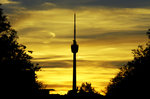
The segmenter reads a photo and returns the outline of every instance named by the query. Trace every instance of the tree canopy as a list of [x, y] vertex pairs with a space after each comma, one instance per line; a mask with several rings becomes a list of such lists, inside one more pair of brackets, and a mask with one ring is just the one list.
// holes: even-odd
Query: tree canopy
[[102, 97], [102, 95], [95, 90], [92, 86], [91, 83], [89, 83], [85, 82], [87, 83], [82, 83], [81, 87], [78, 89], [78, 87], [75, 93], [73, 90], [68, 91], [68, 94], [66, 95], [71, 96], [95, 96]]
[[[134, 56], [134, 60], [128, 62], [127, 64], [120, 68], [120, 72], [112, 79], [106, 89], [107, 89], [106, 96], [148, 96], [148, 90], [150, 81], [149, 80], [150, 56], [150, 40], [147, 44], [146, 42], [146, 46], [144, 47], [141, 45], [139, 45], [137, 49], [132, 50], [132, 52]], [[147, 33], [150, 38], [150, 35], [148, 31]]]
[[29, 55], [28, 55], [26, 50], [26, 46], [18, 43], [17, 40], [18, 39], [17, 32], [11, 27], [10, 23], [5, 15], [3, 15], [3, 11], [0, 7], [0, 61], [1, 73], [2, 77], [1, 81], [3, 85], [3, 92], [10, 94], [12, 93], [13, 95], [26, 94], [26, 95], [33, 94], [37, 92], [40, 87], [41, 89], [41, 84], [37, 82], [36, 77], [35, 71], [39, 70], [40, 68], [36, 65], [31, 62], [32, 57]]
[[91, 83], [89, 83], [85, 82], [87, 83], [82, 83], [82, 84], [79, 90], [79, 95], [88, 96], [96, 96], [101, 95], [92, 87]]

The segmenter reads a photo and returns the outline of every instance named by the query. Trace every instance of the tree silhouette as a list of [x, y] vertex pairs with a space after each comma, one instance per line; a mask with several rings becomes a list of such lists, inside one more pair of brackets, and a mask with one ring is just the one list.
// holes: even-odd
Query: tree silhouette
[[26, 48], [27, 47], [23, 45], [18, 43], [17, 40], [18, 39], [17, 32], [12, 28], [11, 27], [10, 23], [7, 19], [5, 15], [3, 15], [3, 12], [1, 8], [0, 9], [0, 60], [1, 78], [2, 85], [1, 89], [3, 89], [3, 92], [6, 93], [14, 95], [33, 95], [37, 93], [39, 89], [43, 85], [40, 85], [42, 84], [37, 82], [36, 77], [35, 71], [39, 70], [40, 68], [32, 63], [31, 62], [32, 57], [31, 56], [27, 54]]
[[101, 97], [103, 96], [99, 94], [91, 85], [91, 83], [89, 83], [85, 82], [87, 83], [82, 83], [81, 87], [78, 89], [77, 87], [77, 91], [75, 94], [73, 90], [67, 92], [69, 93], [66, 95], [71, 96], [96, 96]]
[[91, 85], [91, 83], [89, 83], [85, 82], [87, 83], [82, 83], [82, 84], [79, 90], [79, 95], [86, 96], [96, 96], [100, 95]]
[[[107, 89], [106, 96], [139, 96], [148, 96], [149, 84], [150, 83], [149, 78], [150, 54], [150, 40], [146, 45], [146, 47], [139, 45], [137, 49], [132, 50], [132, 52], [134, 56], [134, 60], [131, 61], [127, 63], [127, 64], [120, 68], [120, 71], [115, 78], [113, 78], [109, 84], [106, 89]], [[150, 38], [150, 35], [148, 31], [147, 33]]]

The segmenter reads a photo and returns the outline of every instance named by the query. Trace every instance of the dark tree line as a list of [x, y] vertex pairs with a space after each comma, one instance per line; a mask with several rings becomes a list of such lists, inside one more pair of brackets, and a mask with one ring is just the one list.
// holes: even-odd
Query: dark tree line
[[1, 88], [1, 92], [5, 94], [17, 95], [33, 95], [37, 93], [38, 93], [39, 88], [43, 87], [42, 86], [40, 82], [39, 84], [36, 79], [36, 76], [35, 71], [39, 70], [40, 68], [36, 65], [31, 62], [32, 57], [31, 56], [27, 54], [26, 48], [27, 47], [23, 45], [18, 43], [17, 40], [18, 39], [17, 32], [11, 27], [10, 23], [7, 19], [7, 18], [3, 13], [2, 9], [0, 7], [0, 61], [1, 83], [2, 81]]
[[[150, 82], [149, 78], [150, 68], [150, 40], [146, 45], [146, 47], [139, 45], [137, 49], [132, 50], [132, 52], [134, 56], [134, 60], [128, 62], [127, 64], [120, 68], [120, 72], [117, 74], [115, 78], [113, 78], [107, 87], [106, 97], [107, 96], [123, 96], [127, 97], [136, 96], [149, 96], [149, 92]], [[150, 31], [146, 33], [150, 38]]]

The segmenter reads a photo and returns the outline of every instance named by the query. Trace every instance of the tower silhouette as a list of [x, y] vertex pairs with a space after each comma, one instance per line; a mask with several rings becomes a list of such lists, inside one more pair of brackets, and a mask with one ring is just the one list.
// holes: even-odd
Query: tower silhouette
[[71, 48], [73, 55], [73, 87], [72, 89], [75, 93], [77, 91], [76, 82], [76, 54], [78, 51], [79, 46], [77, 45], [76, 38], [76, 14], [74, 14], [74, 38], [72, 46], [71, 44]]

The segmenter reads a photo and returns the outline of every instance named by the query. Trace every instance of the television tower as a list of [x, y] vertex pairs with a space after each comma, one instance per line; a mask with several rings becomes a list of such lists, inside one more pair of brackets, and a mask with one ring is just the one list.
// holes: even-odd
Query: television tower
[[72, 89], [75, 93], [77, 91], [76, 82], [76, 54], [78, 51], [79, 46], [77, 45], [76, 38], [76, 14], [74, 14], [74, 38], [72, 46], [71, 44], [71, 48], [73, 55], [73, 87]]

